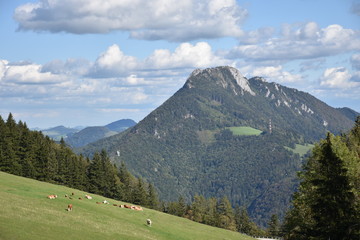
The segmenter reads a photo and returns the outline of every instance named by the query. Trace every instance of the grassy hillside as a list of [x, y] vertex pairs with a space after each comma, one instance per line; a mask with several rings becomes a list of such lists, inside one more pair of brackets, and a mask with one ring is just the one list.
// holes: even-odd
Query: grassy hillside
[[240, 136], [244, 135], [248, 136], [249, 135], [259, 135], [263, 132], [262, 131], [251, 127], [229, 127], [228, 129], [236, 136]]
[[[173, 216], [149, 209], [142, 211], [137, 211], [116, 207], [111, 204], [124, 204], [121, 202], [109, 199], [110, 204], [96, 204], [97, 201], [104, 201], [104, 197], [93, 195], [93, 200], [78, 200], [79, 196], [84, 198], [85, 192], [80, 191], [69, 188], [20, 177], [0, 172], [0, 202], [1, 206], [0, 215], [0, 239], [23, 239], [30, 240], [53, 239], [103, 239], [198, 239], [233, 239], [244, 240], [252, 238], [233, 232], [200, 224], [186, 219]], [[57, 194], [58, 198], [53, 200], [47, 199], [46, 195]], [[65, 210], [69, 203], [73, 204], [73, 211], [69, 212]], [[69, 195], [75, 192], [75, 196], [72, 200], [65, 198], [65, 194]], [[147, 226], [146, 221], [149, 217], [153, 223], [152, 227]]]
[[314, 146], [313, 144], [307, 144], [303, 145], [299, 144], [295, 144], [295, 149], [287, 147], [284, 147], [287, 149], [295, 153], [301, 155], [299, 156], [303, 156], [311, 150]]

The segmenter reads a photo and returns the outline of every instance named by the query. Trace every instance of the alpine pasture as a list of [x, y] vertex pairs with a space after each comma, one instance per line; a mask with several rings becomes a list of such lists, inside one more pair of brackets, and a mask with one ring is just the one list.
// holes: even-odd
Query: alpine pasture
[[[125, 203], [62, 186], [51, 184], [0, 172], [0, 202], [1, 206], [0, 215], [0, 239], [24, 240], [59, 239], [100, 239], [104, 240], [111, 239], [215, 239], [230, 239], [245, 240], [253, 238], [234, 232], [208, 226], [146, 208], [142, 211], [137, 211], [121, 208], [112, 204], [120, 205]], [[47, 195], [57, 195], [57, 199], [48, 199]], [[67, 210], [69, 203], [73, 206], [72, 212]], [[111, 204], [95, 204], [106, 200]], [[147, 225], [147, 219], [151, 219], [152, 223], [151, 227]], [[86, 199], [84, 195], [91, 195], [93, 199]]]

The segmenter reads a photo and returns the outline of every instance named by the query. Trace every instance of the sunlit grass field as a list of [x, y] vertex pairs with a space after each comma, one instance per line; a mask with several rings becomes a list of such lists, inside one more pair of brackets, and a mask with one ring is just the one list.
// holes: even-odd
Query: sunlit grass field
[[[19, 239], [34, 240], [92, 239], [100, 240], [129, 239], [202, 239], [206, 240], [217, 239], [235, 239], [239, 240], [254, 239], [238, 233], [208, 226], [153, 210], [147, 209], [143, 211], [136, 211], [113, 206], [113, 204], [124, 204], [118, 201], [91, 194], [94, 199], [90, 200], [83, 198], [87, 193], [62, 186], [37, 181], [0, 172], [0, 240], [15, 240]], [[47, 196], [53, 194], [59, 195], [57, 199], [49, 200]], [[147, 226], [146, 221], [149, 217], [152, 221], [152, 227]], [[70, 202], [73, 206], [73, 211], [67, 211], [67, 207]], [[101, 202], [106, 199], [111, 204], [95, 204]], [[64, 195], [75, 194], [71, 200]], [[79, 196], [84, 200], [78, 200]]]
[[263, 132], [259, 130], [251, 127], [242, 126], [244, 127], [229, 127], [228, 129], [235, 135], [259, 135]]

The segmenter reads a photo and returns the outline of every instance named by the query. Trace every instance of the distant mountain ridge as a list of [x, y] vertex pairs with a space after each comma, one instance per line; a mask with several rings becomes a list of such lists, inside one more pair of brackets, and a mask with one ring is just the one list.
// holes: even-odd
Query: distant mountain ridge
[[[124, 132], [90, 144], [80, 151], [86, 156], [102, 149], [107, 150], [115, 163], [125, 162], [131, 172], [146, 179], [157, 187], [162, 200], [176, 200], [180, 195], [190, 200], [196, 194], [202, 194], [208, 197], [215, 196], [220, 198], [226, 194], [233, 204], [247, 206], [253, 219], [264, 225], [272, 214], [282, 215], [288, 206], [291, 195], [297, 183], [295, 176], [301, 165], [302, 159], [294, 150], [296, 144], [304, 145], [322, 139], [328, 131], [338, 134], [353, 127], [353, 120], [342, 111], [331, 107], [307, 93], [283, 86], [279, 84], [267, 82], [264, 78], [258, 77], [247, 79], [236, 69], [231, 67], [217, 67], [194, 71], [181, 89], [132, 128]], [[241, 127], [248, 127], [262, 133], [248, 136], [236, 133]]]
[[59, 126], [52, 128], [47, 129], [41, 131], [46, 135], [59, 142], [62, 137], [66, 143], [75, 148], [84, 146], [89, 143], [94, 142], [100, 139], [108, 137], [119, 133], [136, 124], [136, 122], [130, 119], [122, 119], [117, 121], [116, 121], [103, 126], [86, 127], [81, 129], [77, 128], [67, 128], [63, 126]]

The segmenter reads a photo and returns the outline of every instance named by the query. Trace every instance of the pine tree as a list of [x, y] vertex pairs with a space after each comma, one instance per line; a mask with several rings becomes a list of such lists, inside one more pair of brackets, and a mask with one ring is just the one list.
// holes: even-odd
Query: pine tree
[[235, 217], [236, 227], [238, 232], [253, 236], [257, 235], [257, 226], [251, 220], [245, 207], [241, 207], [237, 206], [235, 208]]
[[277, 215], [275, 214], [273, 214], [270, 219], [268, 223], [268, 226], [267, 231], [269, 236], [272, 237], [276, 237], [280, 236], [280, 223]]
[[230, 230], [236, 231], [236, 227], [235, 218], [234, 214], [233, 209], [230, 202], [226, 196], [220, 200], [220, 201], [217, 208], [218, 209], [219, 219], [219, 227]]
[[326, 139], [321, 141], [313, 150], [313, 153], [305, 165], [304, 170], [300, 175], [302, 181], [299, 190], [294, 196], [293, 203], [294, 207], [287, 215], [285, 219], [284, 229], [286, 239], [355, 239], [360, 237], [359, 227], [359, 210], [350, 181], [347, 169], [344, 165], [351, 153], [342, 141], [340, 137], [335, 137], [330, 134], [328, 134]]
[[157, 193], [153, 184], [149, 183], [148, 186], [147, 203], [147, 207], [157, 210], [159, 209], [159, 199]]

